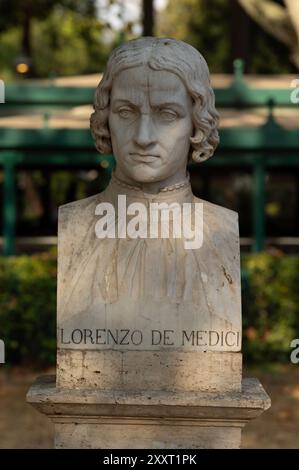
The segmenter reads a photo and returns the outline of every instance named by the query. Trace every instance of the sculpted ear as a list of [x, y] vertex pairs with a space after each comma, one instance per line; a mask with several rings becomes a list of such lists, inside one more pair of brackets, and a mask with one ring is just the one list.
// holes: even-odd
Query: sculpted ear
[[106, 154], [112, 153], [112, 147], [109, 127], [108, 123], [109, 107], [103, 110], [97, 110], [91, 115], [90, 120], [90, 127], [94, 142], [97, 149], [100, 153], [108, 153]]
[[212, 156], [219, 142], [218, 125], [219, 119], [219, 115], [214, 105], [214, 96], [211, 89], [206, 92], [207, 96], [200, 96], [196, 97], [193, 109], [194, 134], [190, 139], [192, 149], [191, 152], [191, 158], [196, 162], [203, 162]]

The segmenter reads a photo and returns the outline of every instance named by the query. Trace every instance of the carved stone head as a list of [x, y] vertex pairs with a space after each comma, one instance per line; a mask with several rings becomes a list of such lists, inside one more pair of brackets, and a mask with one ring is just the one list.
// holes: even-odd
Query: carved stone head
[[208, 67], [202, 55], [190, 45], [178, 40], [147, 37], [131, 41], [119, 47], [112, 52], [105, 72], [96, 92], [94, 106], [95, 110], [91, 117], [91, 128], [97, 149], [104, 153], [114, 153], [120, 174], [125, 179], [137, 182], [152, 182], [165, 180], [173, 175], [184, 176], [188, 158], [200, 163], [212, 156], [219, 141], [217, 128], [218, 114], [215, 108], [213, 91], [211, 87]]

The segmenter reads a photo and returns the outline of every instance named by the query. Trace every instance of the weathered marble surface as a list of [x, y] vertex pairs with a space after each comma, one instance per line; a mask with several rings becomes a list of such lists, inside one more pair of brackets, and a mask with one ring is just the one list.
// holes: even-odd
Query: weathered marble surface
[[255, 379], [243, 379], [242, 391], [210, 393], [206, 392], [150, 391], [134, 392], [125, 390], [105, 391], [97, 389], [83, 390], [56, 388], [54, 376], [46, 376], [39, 379], [30, 390], [26, 399], [40, 411], [47, 414], [56, 425], [56, 448], [227, 448], [239, 448], [241, 441], [241, 430], [248, 421], [257, 417], [270, 406], [270, 400], [260, 383]]
[[[241, 313], [238, 223], [237, 213], [193, 197], [190, 186], [174, 191], [169, 194], [149, 195], [134, 190], [121, 188], [113, 180], [105, 193], [61, 207], [59, 217], [58, 275], [58, 383], [62, 386], [97, 386], [108, 382], [120, 386], [124, 383], [124, 373], [136, 378], [134, 386], [140, 387], [139, 373], [143, 375], [143, 360], [151, 371], [157, 366], [156, 376], [160, 379], [153, 381], [152, 386], [172, 386], [168, 377], [176, 363], [183, 362], [181, 383], [187, 385], [183, 378], [187, 377], [202, 390], [215, 388], [215, 384], [225, 389], [241, 387], [241, 367], [230, 366], [241, 362], [238, 356], [222, 360], [219, 355], [192, 357], [192, 353], [211, 351], [236, 353], [241, 351]], [[203, 205], [203, 246], [197, 250], [185, 250], [182, 239], [97, 239], [94, 228], [96, 223], [95, 208], [100, 201], [114, 202], [119, 190], [126, 193], [128, 200], [149, 202], [156, 201], [200, 201]], [[203, 374], [195, 374], [197, 365], [201, 360], [206, 363], [198, 367]], [[120, 374], [119, 379], [114, 382], [115, 374]], [[148, 383], [144, 377], [141, 382]]]
[[[151, 330], [174, 330], [164, 346], [173, 349], [240, 351], [241, 341], [240, 259], [239, 254], [238, 215], [232, 211], [193, 197], [190, 186], [167, 194], [151, 196], [131, 190], [124, 190], [112, 181], [107, 190], [96, 196], [62, 206], [59, 213], [58, 252], [58, 327], [66, 329], [58, 334], [59, 346], [72, 349], [160, 349], [163, 344], [153, 347]], [[183, 245], [184, 239], [97, 239], [95, 233], [95, 225], [98, 219], [95, 215], [96, 204], [104, 201], [114, 203], [119, 191], [126, 194], [128, 201], [158, 202], [199, 202], [203, 204], [203, 245], [198, 250], [186, 250]], [[115, 345], [110, 337], [110, 344], [103, 344], [105, 334], [96, 336], [96, 329], [110, 329], [113, 335], [117, 329], [141, 330], [145, 334], [141, 345], [137, 334], [134, 343]], [[206, 331], [207, 335], [195, 344], [188, 340], [192, 331]], [[72, 342], [72, 331], [77, 328], [90, 330], [78, 345], [81, 335], [76, 333]], [[212, 331], [231, 332], [226, 339], [217, 338]], [[185, 344], [182, 344], [182, 331], [186, 331]], [[129, 334], [125, 343], [131, 338]]]
[[241, 391], [242, 363], [242, 354], [226, 352], [192, 352], [158, 351], [154, 352], [148, 351], [100, 351], [58, 350], [57, 386], [67, 388], [96, 388], [100, 390], [127, 390], [146, 391], [150, 390], [187, 391]]
[[[218, 114], [214, 105], [214, 94], [210, 85], [208, 68], [203, 58], [195, 49], [179, 41], [148, 38], [134, 41], [113, 52], [95, 98], [95, 111], [91, 117], [91, 128], [97, 148], [104, 152], [113, 151], [117, 164], [110, 184], [103, 193], [62, 206], [59, 210], [58, 245], [58, 301], [57, 310], [58, 332], [58, 386], [112, 387], [139, 388], [146, 385], [156, 388], [215, 389], [241, 389], [241, 309], [238, 216], [235, 212], [197, 198], [193, 195], [186, 171], [188, 157], [200, 162], [212, 156], [219, 139], [217, 130]], [[191, 249], [186, 249], [185, 218], [178, 223], [184, 235], [177, 238], [172, 223], [175, 216], [170, 212], [170, 232], [167, 238], [146, 236], [133, 239], [129, 234], [120, 235], [119, 226], [123, 223], [119, 214], [121, 208], [127, 211], [132, 204], [145, 206], [147, 218], [145, 229], [151, 224], [151, 208], [153, 203], [179, 206], [180, 210], [189, 205], [192, 221], [190, 228], [195, 238], [202, 239], [203, 243]], [[117, 215], [107, 222], [110, 231], [117, 224], [116, 237], [99, 239], [96, 232], [100, 219], [99, 205], [112, 206]], [[197, 224], [195, 215], [199, 206], [203, 209], [202, 225]], [[201, 354], [206, 352], [227, 353], [224, 357]], [[179, 380], [170, 378], [178, 372], [182, 375]], [[131, 212], [125, 224], [135, 220]], [[126, 198], [123, 206], [119, 196]], [[148, 373], [152, 381], [143, 378]], [[108, 369], [113, 368], [110, 379]]]
[[[56, 448], [236, 448], [240, 446], [241, 430], [245, 423], [269, 407], [269, 399], [257, 381], [242, 381], [241, 326], [241, 300], [238, 216], [235, 212], [195, 197], [192, 193], [186, 169], [189, 159], [201, 163], [212, 156], [219, 141], [218, 120], [207, 64], [199, 52], [183, 42], [170, 39], [143, 38], [118, 47], [110, 56], [107, 68], [95, 94], [95, 110], [91, 117], [91, 129], [98, 151], [115, 155], [116, 168], [109, 186], [103, 193], [62, 206], [59, 210], [58, 245], [58, 272], [57, 335], [58, 343], [56, 388], [53, 379], [33, 386], [26, 397], [30, 403], [53, 420], [56, 430]], [[171, 229], [168, 237], [134, 237], [122, 233], [122, 219], [119, 215], [119, 203], [126, 213], [133, 203], [146, 209], [136, 226], [147, 232], [149, 220], [147, 214], [153, 203], [176, 204], [182, 209], [188, 206], [193, 220], [189, 230], [204, 243], [186, 250], [186, 239], [175, 237], [176, 228], [182, 228], [182, 221]], [[115, 209], [117, 217], [107, 220], [110, 235], [117, 224], [117, 238], [97, 238], [100, 215], [99, 203]], [[195, 216], [199, 207], [203, 210], [202, 226], [197, 225]], [[134, 221], [134, 210], [128, 217], [129, 223]], [[122, 207], [120, 197], [126, 197]]]

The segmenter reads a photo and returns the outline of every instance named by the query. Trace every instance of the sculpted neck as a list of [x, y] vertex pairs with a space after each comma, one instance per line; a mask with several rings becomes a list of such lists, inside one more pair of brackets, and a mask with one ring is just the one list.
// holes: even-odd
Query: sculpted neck
[[178, 184], [185, 183], [189, 183], [189, 178], [187, 173], [185, 169], [181, 171], [179, 171], [175, 174], [165, 179], [159, 181], [151, 182], [138, 182], [130, 178], [125, 174], [117, 166], [115, 172], [115, 177], [122, 182], [135, 187], [138, 187], [142, 192], [150, 194], [157, 194], [164, 189]]

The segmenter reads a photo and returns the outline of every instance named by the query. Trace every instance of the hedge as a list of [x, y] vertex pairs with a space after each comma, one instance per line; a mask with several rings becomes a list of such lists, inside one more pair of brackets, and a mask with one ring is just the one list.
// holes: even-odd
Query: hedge
[[[0, 338], [5, 341], [7, 363], [29, 365], [39, 367], [55, 364], [56, 342], [56, 253], [54, 252], [28, 256], [0, 258]], [[243, 280], [242, 284], [243, 312], [243, 349], [245, 361], [250, 362], [280, 361], [285, 362], [289, 360], [291, 339], [299, 337], [299, 257], [265, 252], [260, 254], [246, 255], [242, 259]]]
[[56, 257], [55, 251], [38, 255], [0, 258], [0, 336], [5, 342], [6, 363], [11, 364], [19, 364], [39, 366], [55, 364], [56, 348]]
[[278, 251], [273, 253], [263, 253], [246, 256], [242, 261], [242, 267], [248, 275], [248, 286], [243, 282], [243, 348], [245, 360], [256, 362], [267, 362], [272, 361], [289, 362], [290, 350], [290, 342], [295, 338], [299, 338], [299, 255], [284, 255]]

